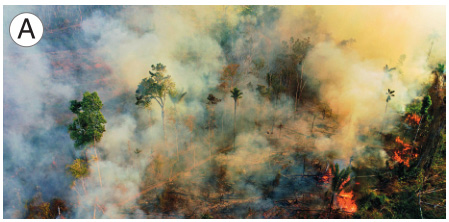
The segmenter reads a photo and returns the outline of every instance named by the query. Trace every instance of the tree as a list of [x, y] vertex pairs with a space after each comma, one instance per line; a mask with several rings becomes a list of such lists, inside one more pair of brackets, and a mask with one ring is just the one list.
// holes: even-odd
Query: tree
[[[435, 74], [435, 79], [437, 87], [438, 91], [439, 89], [441, 80], [443, 83], [443, 85], [445, 84], [445, 71], [446, 73], [445, 64], [443, 63], [439, 63], [436, 68], [431, 72], [434, 74]], [[442, 81], [441, 79], [442, 76], [444, 79]]]
[[286, 89], [282, 84], [280, 76], [271, 73], [267, 73], [266, 78], [266, 80], [269, 86], [270, 90], [266, 91], [269, 92], [270, 92], [274, 98], [275, 102], [274, 106], [274, 110], [272, 126], [271, 134], [273, 134], [274, 130], [275, 123], [276, 119], [276, 115], [277, 103], [278, 102], [280, 93]]
[[234, 89], [229, 92], [231, 92], [231, 96], [234, 100], [235, 104], [234, 102], [234, 150], [235, 148], [236, 126], [236, 113], [237, 103], [240, 98], [242, 98], [242, 94], [243, 94], [239, 89], [235, 87]]
[[209, 144], [209, 151], [210, 157], [212, 154], [212, 141], [214, 137], [214, 130], [213, 130], [215, 127], [215, 106], [222, 100], [212, 95], [214, 94], [209, 94], [207, 98], [208, 102], [207, 103], [207, 108], [209, 112], [208, 124], [209, 136], [209, 140], [208, 138]]
[[81, 179], [82, 186], [85, 193], [87, 193], [84, 183], [84, 178], [87, 177], [88, 173], [89, 173], [88, 168], [88, 167], [85, 161], [80, 159], [75, 159], [72, 164], [67, 165], [68, 170], [72, 176], [76, 179]]
[[351, 169], [348, 167], [340, 171], [339, 166], [340, 165], [336, 164], [332, 166], [331, 167], [331, 172], [333, 176], [331, 186], [331, 200], [329, 208], [329, 216], [330, 216], [332, 212], [332, 208], [334, 200], [334, 196], [337, 195], [345, 188], [349, 185], [348, 181], [350, 180]]
[[165, 105], [165, 101], [166, 95], [170, 93], [175, 88], [175, 84], [172, 80], [170, 75], [166, 75], [166, 66], [160, 63], [159, 62], [156, 66], [154, 65], [151, 66], [152, 71], [149, 71], [150, 77], [144, 78], [140, 83], [136, 91], [136, 105], [141, 106], [148, 109], [151, 109], [152, 101], [154, 100], [158, 103], [161, 108], [161, 115], [163, 128], [164, 140], [166, 139], [165, 134], [165, 123], [164, 119]]
[[[302, 40], [296, 39], [295, 41], [293, 37], [290, 39], [290, 43], [291, 53], [289, 54], [295, 68], [295, 72], [297, 73], [296, 77], [296, 81], [297, 85], [296, 84], [295, 101], [295, 111], [297, 111], [297, 104], [301, 97], [302, 92], [304, 89], [306, 82], [303, 77], [304, 71], [304, 60], [307, 54], [313, 47], [311, 43], [310, 42], [310, 38], [305, 38]], [[301, 66], [301, 70], [298, 76], [298, 70], [297, 72], [296, 67], [299, 63]]]
[[98, 157], [95, 146], [95, 142], [99, 142], [101, 139], [105, 131], [105, 126], [106, 120], [101, 112], [103, 104], [96, 92], [91, 93], [89, 92], [84, 92], [82, 101], [72, 100], [69, 108], [76, 116], [73, 121], [73, 123], [69, 125], [68, 130], [70, 134], [71, 139], [75, 141], [75, 149], [84, 148], [88, 145], [93, 145], [94, 150], [98, 169], [100, 185], [102, 186], [101, 178], [101, 174], [98, 161]]
[[432, 101], [430, 96], [428, 95], [423, 98], [421, 109], [420, 112], [421, 118], [418, 125], [417, 131], [415, 136], [414, 140], [415, 142], [422, 122], [422, 121], [427, 114], [428, 112], [428, 110], [432, 104]]
[[169, 92], [169, 96], [174, 106], [175, 114], [175, 131], [176, 137], [177, 155], [177, 159], [179, 162], [179, 151], [178, 134], [178, 128], [177, 109], [177, 104], [182, 101], [185, 96], [188, 93], [186, 92], [175, 90], [173, 90]]
[[[388, 105], [388, 103], [392, 98], [393, 97], [395, 96], [394, 93], [396, 91], [388, 89], [387, 93], [386, 94], [387, 96], [385, 110], [385, 114], [386, 116]], [[382, 123], [382, 128], [384, 127], [384, 123]], [[385, 67], [388, 68], [388, 66]]]

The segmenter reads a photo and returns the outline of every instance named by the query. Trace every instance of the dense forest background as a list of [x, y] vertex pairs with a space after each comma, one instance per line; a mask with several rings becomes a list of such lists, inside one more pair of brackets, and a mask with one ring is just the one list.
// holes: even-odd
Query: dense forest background
[[3, 33], [4, 57], [3, 212], [5, 218], [446, 218], [446, 41], [445, 7], [435, 6], [30, 6], [4, 6], [4, 30], [8, 30], [10, 21], [17, 13], [28, 12], [38, 15], [44, 25], [43, 39], [34, 47], [19, 47], [11, 39], [7, 31]]

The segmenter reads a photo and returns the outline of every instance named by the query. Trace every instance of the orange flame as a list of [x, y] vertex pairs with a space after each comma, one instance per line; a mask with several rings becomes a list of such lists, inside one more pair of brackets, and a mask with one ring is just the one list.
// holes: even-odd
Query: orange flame
[[323, 174], [319, 181], [321, 183], [329, 184], [333, 176], [331, 172], [331, 171], [330, 167], [327, 172]]
[[347, 192], [343, 191], [341, 191], [337, 197], [337, 203], [339, 207], [343, 210], [347, 212], [353, 213], [357, 211], [357, 206], [355, 202], [355, 200], [353, 200], [353, 195], [354, 197], [353, 191]]
[[412, 115], [407, 115], [406, 119], [405, 120], [408, 124], [412, 125], [414, 124], [418, 125], [420, 123], [421, 117], [419, 115], [415, 114], [410, 114]]
[[341, 184], [340, 189], [343, 189], [344, 185], [350, 181], [350, 176], [348, 176], [348, 178]]
[[[352, 190], [348, 192], [346, 192], [343, 190], [338, 194], [337, 199], [337, 205], [343, 210], [347, 212], [353, 213], [357, 211], [357, 206], [355, 202], [355, 200], [353, 200], [354, 195]], [[339, 189], [343, 189], [343, 186], [350, 181], [350, 175], [342, 184]]]
[[406, 143], [402, 140], [401, 140], [399, 136], [394, 141], [402, 147], [402, 150], [400, 150], [394, 151], [394, 154], [392, 158], [395, 161], [399, 163], [401, 163], [407, 166], [408, 167], [410, 167], [410, 160], [417, 157], [419, 155], [417, 154], [411, 154], [412, 147], [411, 145]]

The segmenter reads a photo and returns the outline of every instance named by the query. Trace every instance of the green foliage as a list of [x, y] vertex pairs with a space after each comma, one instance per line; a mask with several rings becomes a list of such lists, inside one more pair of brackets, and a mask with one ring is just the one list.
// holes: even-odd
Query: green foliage
[[64, 201], [58, 198], [54, 198], [49, 202], [45, 202], [42, 198], [42, 194], [39, 192], [30, 200], [26, 202], [25, 206], [26, 212], [25, 218], [30, 219], [55, 219], [60, 214], [67, 213], [69, 210]]
[[271, 88], [269, 88], [263, 85], [258, 85], [256, 89], [260, 94], [262, 97], [266, 97], [268, 98], [271, 94], [272, 93]]
[[80, 148], [91, 143], [100, 141], [105, 130], [105, 126], [106, 120], [100, 110], [103, 108], [103, 104], [96, 92], [91, 93], [89, 92], [84, 92], [82, 101], [72, 100], [69, 108], [73, 113], [77, 115], [74, 119], [72, 124], [68, 125], [68, 130], [70, 134], [71, 139], [75, 141], [75, 147]]
[[208, 213], [205, 213], [201, 215], [201, 219], [213, 219], [213, 216]]
[[170, 91], [169, 94], [170, 99], [172, 102], [172, 103], [176, 105], [177, 104], [181, 101], [182, 101], [185, 96], [188, 93], [183, 91], [184, 90], [179, 91], [175, 89], [175, 90]]
[[358, 209], [358, 211], [354, 218], [366, 218], [379, 219], [384, 218], [389, 211], [385, 209], [386, 205], [390, 202], [389, 198], [384, 194], [379, 195], [374, 192], [370, 192], [370, 193], [364, 196], [357, 201]]
[[419, 100], [417, 99], [415, 100], [411, 103], [407, 105], [406, 106], [406, 113], [411, 114], [416, 114], [420, 113], [421, 108], [422, 106], [422, 102]]
[[445, 73], [446, 72], [445, 65], [444, 63], [439, 63], [435, 69], [435, 72], [439, 75], [441, 75]]
[[266, 76], [266, 80], [269, 86], [272, 90], [270, 91], [272, 92], [276, 95], [280, 95], [278, 94], [285, 90], [286, 90], [286, 88], [282, 83], [280, 75], [277, 75], [268, 73]]
[[290, 55], [295, 63], [300, 62], [302, 62], [305, 58], [307, 54], [313, 47], [311, 43], [310, 42], [310, 37], [302, 39], [304, 40], [296, 39], [295, 41], [293, 37], [291, 37], [290, 41], [291, 47], [290, 45], [292, 53]]
[[429, 108], [432, 104], [432, 101], [430, 96], [428, 95], [424, 97], [422, 102], [422, 106], [420, 112], [420, 113], [422, 116], [427, 114]]
[[66, 166], [73, 177], [77, 179], [86, 177], [88, 174], [89, 173], [88, 168], [86, 161], [79, 159], [75, 159], [72, 164], [70, 164]]
[[[338, 164], [334, 164], [336, 165], [331, 166], [331, 171], [334, 176], [332, 179], [332, 183], [331, 187], [333, 192], [339, 193], [341, 191], [340, 188], [342, 187], [343, 189], [347, 187], [349, 184], [349, 182], [344, 182], [347, 181], [351, 173], [351, 171], [350, 167], [348, 167], [340, 171], [339, 166]], [[343, 188], [342, 186], [343, 184]]]
[[156, 66], [154, 65], [151, 66], [152, 71], [149, 71], [150, 77], [144, 78], [138, 86], [136, 93], [136, 105], [138, 105], [148, 109], [151, 109], [152, 100], [157, 101], [160, 106], [164, 108], [165, 102], [165, 98], [167, 94], [174, 90], [175, 84], [172, 80], [170, 75], [165, 74], [166, 70], [166, 66], [160, 63], [159, 62]]
[[238, 100], [238, 99], [242, 98], [243, 93], [237, 88], [235, 87], [234, 89], [229, 92], [231, 92], [231, 96], [234, 100], [236, 103]]
[[386, 102], [388, 103], [388, 102], [392, 99], [390, 98], [395, 96], [394, 93], [396, 91], [388, 89], [387, 96]]

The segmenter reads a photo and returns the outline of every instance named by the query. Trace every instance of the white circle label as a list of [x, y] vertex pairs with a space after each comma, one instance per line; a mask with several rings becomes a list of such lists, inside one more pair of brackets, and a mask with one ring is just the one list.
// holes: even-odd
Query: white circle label
[[30, 13], [23, 13], [16, 16], [12, 21], [10, 25], [10, 35], [14, 42], [21, 46], [27, 47], [35, 45], [42, 38], [43, 32], [43, 25], [40, 19], [36, 16]]

